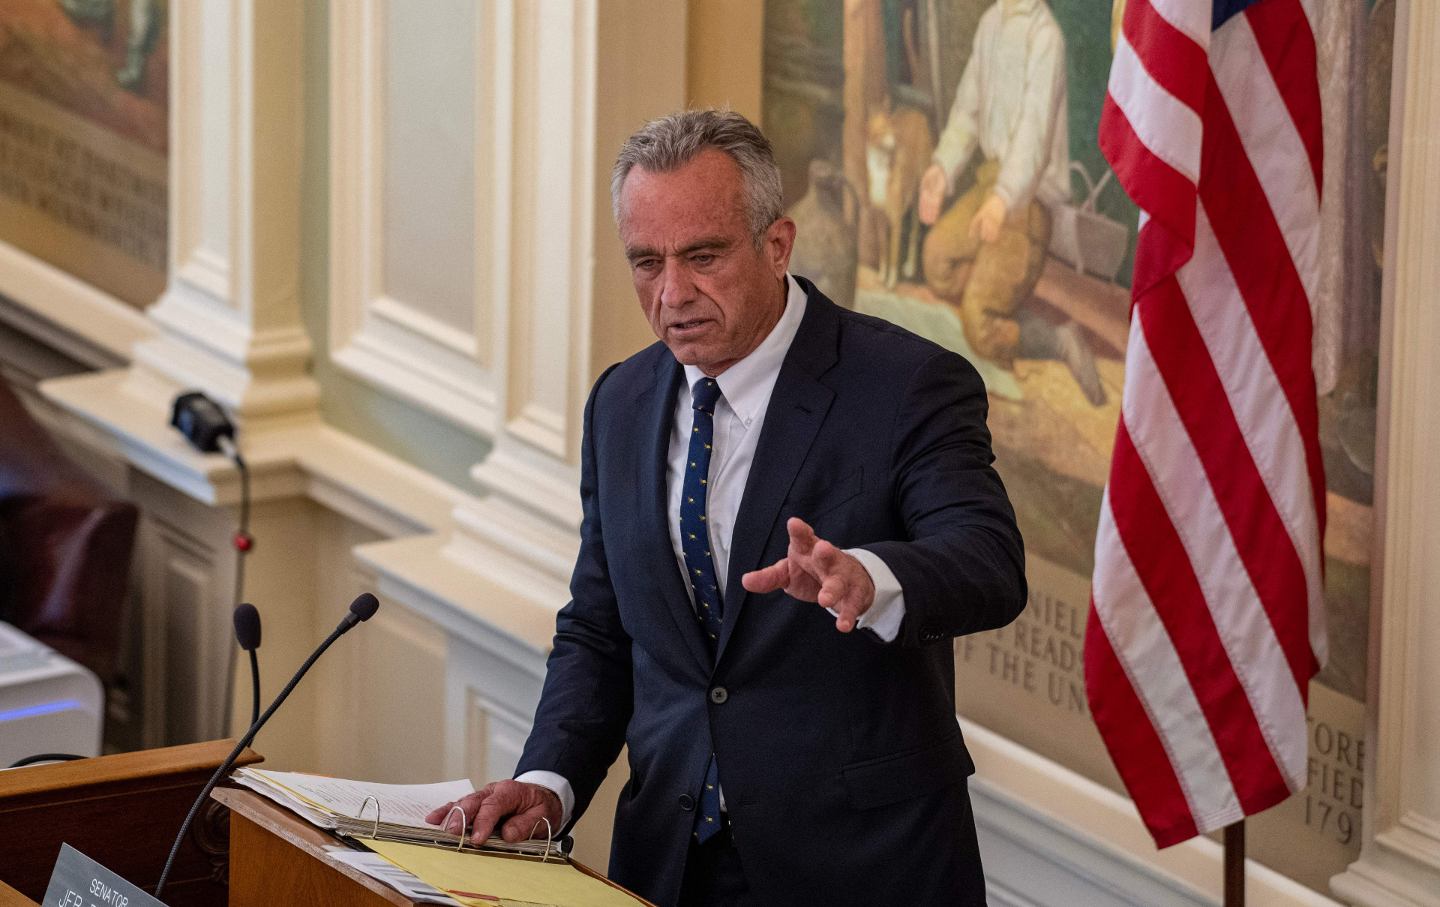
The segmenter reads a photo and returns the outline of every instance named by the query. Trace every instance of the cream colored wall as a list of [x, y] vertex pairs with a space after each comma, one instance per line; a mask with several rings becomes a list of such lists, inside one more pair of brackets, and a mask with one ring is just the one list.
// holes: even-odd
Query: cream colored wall
[[320, 413], [326, 422], [347, 433], [363, 438], [376, 447], [459, 488], [469, 486], [468, 469], [485, 456], [491, 446], [489, 440], [364, 383], [335, 366], [330, 357], [330, 83], [330, 54], [329, 0], [306, 0], [303, 49], [305, 122], [302, 146], [300, 241], [300, 305], [306, 330], [315, 346], [312, 373], [321, 390]]
[[[758, 123], [760, 114], [763, 13], [763, 0], [687, 0], [684, 72], [686, 106], [714, 106], [732, 108]], [[604, 300], [604, 315], [592, 324], [591, 345], [596, 374], [606, 365], [620, 360], [655, 340], [638, 310], [611, 214], [608, 182], [601, 180], [597, 186], [596, 209], [597, 299]], [[645, 120], [645, 115], [628, 109], [626, 98], [601, 98], [597, 118], [601, 148], [617, 150], [627, 135]], [[608, 46], [618, 43], [633, 45], [642, 55], [667, 43], [642, 28], [626, 27], [619, 17], [602, 17], [600, 40]], [[610, 58], [617, 66], [628, 57], [622, 53]]]
[[687, 103], [693, 106], [730, 107], [758, 124], [761, 116], [764, 0], [688, 0], [686, 77], [687, 81]]

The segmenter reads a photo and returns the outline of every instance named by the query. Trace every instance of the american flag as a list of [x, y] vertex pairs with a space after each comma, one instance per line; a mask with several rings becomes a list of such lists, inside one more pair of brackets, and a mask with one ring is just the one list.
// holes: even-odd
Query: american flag
[[1317, 0], [1127, 0], [1100, 125], [1100, 146], [1127, 192], [1141, 209], [1122, 405], [1110, 475], [1102, 503], [1084, 661], [1088, 695], [1100, 733], [1157, 847], [1169, 846], [1271, 807], [1306, 785], [1308, 684], [1327, 652], [1321, 577], [1325, 497], [1311, 356], [1312, 310], [1318, 276], [1322, 135], [1315, 39]]

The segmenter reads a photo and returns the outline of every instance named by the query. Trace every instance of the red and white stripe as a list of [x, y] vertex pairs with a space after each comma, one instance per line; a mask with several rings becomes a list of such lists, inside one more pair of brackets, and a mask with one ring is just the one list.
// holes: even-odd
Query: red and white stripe
[[1100, 127], [1100, 146], [1142, 214], [1133, 284], [1133, 309], [1120, 422], [1100, 519], [1085, 657], [1088, 700], [1112, 758], [1158, 846], [1165, 847], [1269, 808], [1306, 785], [1306, 705], [1309, 681], [1326, 656], [1321, 552], [1325, 499], [1311, 358], [1312, 312], [1318, 269], [1322, 142], [1312, 7], [1302, 0], [1261, 0], [1211, 32], [1211, 4], [1185, 0], [1128, 0]]

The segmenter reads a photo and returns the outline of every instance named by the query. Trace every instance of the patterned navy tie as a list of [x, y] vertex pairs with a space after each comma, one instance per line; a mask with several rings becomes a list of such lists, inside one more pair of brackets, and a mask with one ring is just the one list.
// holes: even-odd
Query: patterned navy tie
[[[714, 653], [722, 628], [722, 602], [711, 549], [706, 512], [709, 473], [714, 435], [714, 410], [721, 393], [718, 383], [712, 378], [702, 378], [692, 387], [693, 422], [682, 490], [679, 523], [684, 557], [690, 582], [694, 592], [696, 616]], [[720, 806], [716, 760], [713, 753], [707, 765], [694, 828], [695, 838], [701, 843], [708, 841], [720, 828]]]

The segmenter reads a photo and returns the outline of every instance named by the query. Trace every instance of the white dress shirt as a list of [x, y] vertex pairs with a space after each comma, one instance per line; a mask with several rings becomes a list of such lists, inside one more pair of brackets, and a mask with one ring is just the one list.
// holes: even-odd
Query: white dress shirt
[[[714, 412], [714, 434], [706, 501], [706, 517], [717, 580], [723, 598], [734, 526], [773, 390], [782, 365], [803, 318], [807, 302], [806, 293], [789, 274], [786, 306], [778, 322], [757, 348], [716, 377], [722, 394]], [[667, 471], [669, 537], [681, 574], [688, 577], [680, 538], [679, 515], [693, 419], [691, 386], [705, 376], [698, 367], [686, 365], [685, 382], [678, 390], [670, 436]], [[903, 594], [897, 579], [880, 557], [862, 549], [846, 549], [867, 570], [875, 586], [875, 601], [857, 622], [857, 629], [867, 629], [885, 642], [894, 642], [905, 614]], [[518, 776], [517, 780], [544, 785], [557, 793], [564, 807], [563, 825], [569, 821], [575, 799], [569, 781], [552, 771], [530, 771]], [[693, 592], [688, 582], [684, 584], [693, 606]]]

